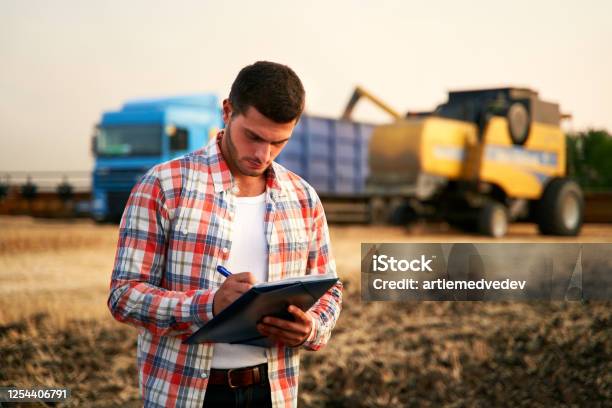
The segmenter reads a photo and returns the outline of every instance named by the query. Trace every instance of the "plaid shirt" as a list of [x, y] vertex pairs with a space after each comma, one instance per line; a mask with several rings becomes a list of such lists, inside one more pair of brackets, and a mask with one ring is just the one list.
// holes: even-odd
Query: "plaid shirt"
[[[202, 406], [211, 367], [214, 343], [188, 345], [181, 342], [214, 316], [212, 310], [214, 294], [225, 279], [214, 269], [228, 260], [232, 242], [232, 220], [235, 209], [235, 194], [234, 179], [220, 151], [222, 132], [205, 147], [177, 159], [157, 165], [147, 172], [133, 189], [122, 217], [108, 304], [114, 319], [139, 327], [137, 358], [141, 393], [146, 407]], [[335, 264], [331, 252], [329, 234], [322, 205], [314, 189], [298, 176], [274, 162], [266, 174], [266, 201], [265, 228], [269, 251], [268, 280], [274, 281], [299, 275], [335, 273]], [[339, 282], [327, 292], [308, 312], [314, 323], [311, 335], [300, 348], [278, 346], [266, 349], [273, 407], [297, 406], [299, 348], [317, 350], [326, 344], [340, 312], [343, 286]]]

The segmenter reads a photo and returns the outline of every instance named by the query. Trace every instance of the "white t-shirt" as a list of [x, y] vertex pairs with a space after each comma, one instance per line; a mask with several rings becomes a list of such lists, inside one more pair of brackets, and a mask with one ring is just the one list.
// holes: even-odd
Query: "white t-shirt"
[[[236, 211], [232, 226], [232, 244], [228, 261], [224, 266], [233, 273], [237, 273], [249, 271], [254, 274], [257, 282], [266, 282], [268, 275], [268, 248], [264, 225], [266, 192], [258, 196], [248, 197], [236, 197]], [[221, 369], [244, 367], [266, 363], [267, 359], [264, 348], [255, 346], [221, 343], [215, 343], [213, 350], [212, 367]]]

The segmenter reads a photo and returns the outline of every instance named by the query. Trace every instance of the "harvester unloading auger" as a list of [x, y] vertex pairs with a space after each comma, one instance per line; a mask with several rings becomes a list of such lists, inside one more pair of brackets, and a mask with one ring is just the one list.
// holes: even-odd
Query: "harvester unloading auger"
[[350, 119], [353, 108], [361, 97], [366, 97], [393, 117], [393, 123], [377, 126], [372, 133], [369, 148], [369, 177], [365, 188], [370, 198], [371, 221], [376, 222], [390, 221], [403, 224], [418, 216], [441, 218], [460, 228], [496, 237], [505, 235], [510, 221], [523, 219], [536, 222], [542, 234], [573, 236], [579, 233], [582, 225], [584, 204], [583, 194], [579, 186], [567, 177], [565, 136], [560, 127], [561, 115], [558, 104], [542, 101], [534, 90], [523, 88], [501, 88], [450, 92], [448, 101], [431, 112], [409, 113], [402, 115], [362, 88], [357, 87], [344, 112], [343, 119]]

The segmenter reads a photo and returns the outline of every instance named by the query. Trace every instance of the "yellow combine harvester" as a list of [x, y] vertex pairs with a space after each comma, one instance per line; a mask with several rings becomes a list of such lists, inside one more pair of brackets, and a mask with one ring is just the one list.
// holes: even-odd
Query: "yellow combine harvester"
[[375, 127], [370, 141], [369, 152], [370, 175], [367, 182], [367, 190], [372, 198], [371, 206], [374, 218], [379, 221], [389, 219], [402, 224], [414, 216], [431, 216], [445, 219], [453, 225], [496, 237], [505, 235], [509, 220], [529, 219], [538, 223], [540, 233], [558, 235], [578, 235], [582, 225], [584, 201], [582, 192], [576, 183], [566, 178], [566, 151], [565, 136], [560, 128], [561, 115], [557, 104], [541, 101], [535, 91], [523, 88], [505, 88], [449, 92], [448, 101], [432, 112], [399, 114], [380, 100], [358, 86], [347, 106], [343, 117], [348, 120], [357, 101], [365, 96], [394, 117], [394, 123]]

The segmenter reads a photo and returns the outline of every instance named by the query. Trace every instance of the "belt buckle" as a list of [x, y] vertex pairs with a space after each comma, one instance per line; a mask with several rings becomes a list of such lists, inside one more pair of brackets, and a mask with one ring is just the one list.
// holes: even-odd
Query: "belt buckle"
[[227, 379], [229, 387], [233, 389], [238, 388], [240, 387], [237, 385], [232, 384], [231, 377], [231, 373], [236, 369], [228, 369], [227, 374]]

